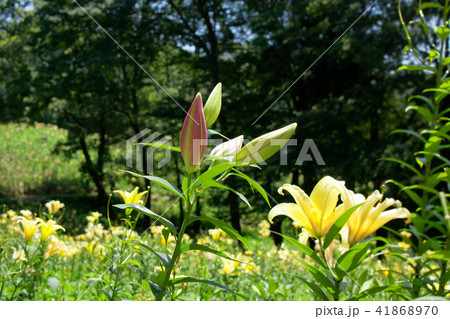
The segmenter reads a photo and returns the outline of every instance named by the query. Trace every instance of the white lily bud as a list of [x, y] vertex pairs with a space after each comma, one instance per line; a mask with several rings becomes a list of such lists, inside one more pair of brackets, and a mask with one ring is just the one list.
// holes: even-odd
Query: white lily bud
[[212, 157], [218, 157], [223, 158], [227, 160], [231, 160], [237, 153], [241, 148], [243, 143], [244, 137], [245, 136], [241, 135], [229, 141], [228, 141], [218, 145], [212, 150], [209, 156]]

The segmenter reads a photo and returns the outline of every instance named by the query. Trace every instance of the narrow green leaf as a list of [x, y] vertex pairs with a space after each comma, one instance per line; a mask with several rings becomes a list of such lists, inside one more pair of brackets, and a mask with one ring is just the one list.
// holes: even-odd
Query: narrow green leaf
[[450, 160], [449, 160], [443, 156], [437, 153], [431, 152], [419, 151], [421, 152], [416, 152], [416, 154], [422, 154], [427, 155], [438, 158], [439, 159], [445, 163], [450, 166]]
[[401, 160], [393, 158], [381, 158], [380, 160], [395, 162], [407, 168], [413, 172], [419, 177], [422, 178], [422, 173], [415, 168], [411, 165]]
[[227, 140], [229, 140], [229, 138], [228, 138], [219, 132], [212, 129], [208, 129], [207, 132], [208, 130], [208, 134], [214, 135], [218, 135]]
[[135, 209], [148, 216], [156, 219], [156, 221], [159, 221], [166, 226], [171, 230], [173, 234], [177, 233], [176, 229], [172, 222], [153, 212], [147, 208], [140, 204], [136, 203], [133, 203], [129, 204], [118, 204], [113, 206], [116, 207], [120, 209], [124, 209], [131, 208]]
[[336, 275], [341, 279], [350, 272], [361, 264], [362, 261], [367, 257], [369, 249], [372, 243], [375, 239], [375, 238], [366, 242], [362, 242], [352, 247], [340, 257], [337, 261], [335, 269]]
[[212, 187], [225, 189], [230, 191], [236, 194], [247, 206], [251, 208], [251, 206], [246, 197], [237, 191], [232, 188], [225, 185], [221, 184], [216, 181], [212, 179], [204, 183], [204, 187], [203, 187], [202, 191], [206, 190], [208, 188]]
[[217, 287], [224, 290], [240, 296], [243, 296], [233, 291], [227, 287], [219, 283], [213, 281], [201, 279], [199, 279], [191, 277], [180, 277], [178, 278], [172, 279], [170, 283], [170, 286], [182, 283], [202, 283]]
[[426, 139], [419, 133], [415, 131], [403, 129], [397, 129], [395, 130], [394, 130], [390, 133], [393, 134], [402, 133], [411, 135], [419, 139], [424, 143], [426, 142]]
[[429, 123], [433, 123], [434, 122], [434, 118], [433, 115], [429, 109], [425, 107], [421, 106], [409, 106], [404, 110], [407, 112], [411, 110], [415, 110], [416, 111], [426, 119]]
[[426, 258], [433, 259], [438, 259], [446, 261], [450, 261], [450, 251], [440, 250], [438, 251], [436, 251], [428, 255], [426, 255]]
[[397, 71], [403, 70], [412, 71], [430, 71], [436, 74], [437, 74], [437, 69], [434, 67], [427, 66], [409, 65], [405, 65], [398, 68]]
[[436, 195], [439, 195], [439, 192], [432, 188], [421, 185], [412, 185], [404, 188], [401, 190], [407, 191], [405, 190], [419, 189], [424, 190], [428, 192], [432, 193]]
[[110, 294], [104, 290], [100, 289], [98, 290], [105, 295], [107, 299], [111, 301], [112, 300]]
[[164, 144], [156, 143], [137, 143], [137, 145], [143, 145], [151, 147], [164, 149], [168, 149], [172, 151], [181, 152], [181, 149], [177, 147], [172, 146]]
[[424, 2], [426, 3], [421, 3], [418, 10], [420, 11], [429, 8], [436, 8], [442, 10], [444, 9], [443, 6], [437, 3]]
[[216, 177], [232, 167], [241, 166], [247, 166], [246, 164], [238, 163], [228, 162], [226, 163], [222, 163], [210, 168], [199, 176], [191, 186], [191, 190], [193, 190], [198, 186]]
[[385, 291], [401, 292], [402, 288], [398, 286], [392, 286], [394, 285], [390, 286], [382, 286], [378, 287], [370, 288], [346, 300], [347, 301], [356, 301], [360, 300], [365, 297], [369, 300], [373, 301], [372, 295], [376, 293], [382, 292]]
[[359, 204], [354, 206], [341, 215], [332, 226], [325, 237], [323, 247], [323, 249], [326, 249], [331, 243], [338, 234], [339, 232], [353, 213], [360, 207], [365, 203], [361, 203]]
[[429, 99], [429, 98], [422, 95], [415, 95], [408, 98], [408, 102], [412, 101], [413, 100], [420, 100], [424, 102], [429, 106], [430, 110], [434, 110], [436, 107], [432, 100]]
[[149, 180], [155, 182], [178, 196], [182, 198], [184, 198], [184, 196], [181, 190], [179, 190], [176, 186], [171, 184], [171, 183], [164, 179], [159, 177], [148, 175], [143, 175], [129, 171], [124, 171], [136, 177], [141, 177]]
[[288, 242], [315, 261], [317, 263], [325, 269], [329, 268], [315, 252], [314, 250], [302, 244], [295, 239], [280, 233], [274, 232], [275, 233], [281, 236]]
[[304, 266], [314, 277], [318, 282], [322, 284], [322, 286], [326, 288], [330, 293], [334, 293], [335, 287], [333, 283], [319, 270], [313, 266], [304, 261], [300, 261]]
[[123, 263], [124, 264], [132, 264], [136, 265], [139, 269], [142, 269], [142, 267], [140, 263], [138, 261], [134, 260], [128, 260]]
[[268, 291], [270, 295], [272, 295], [276, 292], [277, 288], [277, 284], [273, 278], [270, 278], [269, 281], [269, 286]]
[[131, 243], [138, 246], [143, 248], [149, 251], [159, 258], [166, 268], [168, 268], [170, 265], [171, 259], [168, 255], [163, 253], [157, 252], [147, 245], [140, 242], [132, 241]]
[[311, 282], [310, 282], [303, 278], [299, 276], [295, 275], [292, 275], [297, 278], [306, 284], [312, 291], [315, 295], [317, 297], [321, 300], [324, 301], [329, 301], [331, 300], [322, 290], [319, 286]]
[[190, 243], [192, 244], [186, 244], [181, 247], [181, 253], [183, 253], [187, 251], [191, 251], [195, 250], [202, 251], [215, 254], [216, 255], [220, 257], [234, 261], [241, 261], [231, 258], [222, 252], [211, 248], [207, 246], [194, 243]]
[[246, 180], [252, 188], [254, 187], [262, 196], [266, 201], [269, 206], [270, 207], [271, 207], [269, 199], [267, 194], [265, 190], [255, 181], [251, 178], [245, 174], [235, 169], [231, 169], [236, 173], [232, 173], [228, 175], [235, 175]]
[[161, 290], [161, 288], [156, 284], [150, 281], [148, 281], [149, 284], [152, 292], [155, 298], [157, 298]]
[[221, 220], [212, 217], [206, 216], [195, 216], [189, 219], [188, 225], [195, 221], [200, 220], [211, 222], [213, 224], [217, 227], [221, 229], [225, 232], [232, 237], [237, 239], [241, 241], [246, 247], [250, 248], [250, 246], [248, 240], [241, 235], [231, 226]]
[[422, 202], [421, 198], [418, 194], [413, 191], [409, 189], [405, 189], [405, 185], [404, 185], [401, 183], [394, 180], [387, 180], [386, 183], [391, 183], [401, 188], [401, 192], [402, 191], [404, 190], [407, 195], [414, 201], [416, 205], [421, 206], [421, 202]]

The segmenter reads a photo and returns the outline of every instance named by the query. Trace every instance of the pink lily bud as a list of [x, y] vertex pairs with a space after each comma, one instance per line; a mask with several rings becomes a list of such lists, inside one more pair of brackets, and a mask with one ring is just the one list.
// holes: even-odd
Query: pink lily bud
[[183, 126], [181, 131], [180, 144], [181, 153], [184, 161], [187, 172], [190, 173], [194, 172], [199, 169], [206, 152], [208, 141], [207, 130], [201, 95], [199, 92], [193, 102], [184, 121]]

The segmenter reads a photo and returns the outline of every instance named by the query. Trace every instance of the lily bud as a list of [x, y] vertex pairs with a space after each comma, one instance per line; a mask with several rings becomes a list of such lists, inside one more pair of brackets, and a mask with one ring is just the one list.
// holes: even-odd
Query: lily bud
[[294, 123], [282, 128], [263, 135], [255, 139], [248, 143], [237, 153], [236, 157], [236, 161], [245, 163], [249, 165], [260, 163], [271, 157], [273, 155], [280, 150], [282, 146], [287, 143], [288, 139], [292, 136], [297, 126], [297, 123]]
[[221, 110], [222, 100], [222, 84], [218, 83], [213, 90], [208, 98], [204, 108], [205, 119], [206, 121], [206, 126], [209, 127], [216, 121], [218, 117]]
[[233, 139], [218, 145], [212, 150], [209, 156], [212, 157], [218, 157], [222, 158], [226, 160], [231, 160], [241, 148], [243, 143], [244, 137], [245, 136], [241, 135]]
[[208, 142], [207, 130], [201, 95], [199, 92], [193, 102], [184, 121], [183, 126], [181, 131], [180, 144], [181, 153], [184, 161], [187, 172], [191, 173], [198, 170], [205, 155]]

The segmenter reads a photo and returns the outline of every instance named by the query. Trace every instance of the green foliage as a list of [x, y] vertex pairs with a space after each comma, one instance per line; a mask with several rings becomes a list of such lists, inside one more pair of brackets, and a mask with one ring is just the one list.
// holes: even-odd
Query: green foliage
[[[399, 1], [399, 13], [408, 43], [405, 52], [415, 57], [418, 64], [402, 66], [398, 70], [417, 71], [431, 71], [430, 77], [435, 83], [435, 87], [423, 90], [423, 95], [413, 95], [407, 101], [415, 103], [406, 107], [405, 112], [415, 111], [426, 125], [417, 130], [397, 130], [396, 132], [403, 133], [413, 136], [421, 142], [420, 149], [416, 150], [412, 157], [414, 164], [402, 160], [389, 158], [388, 160], [396, 162], [410, 171], [413, 177], [406, 181], [391, 181], [410, 197], [417, 206], [416, 213], [412, 215], [412, 225], [410, 230], [415, 239], [411, 242], [416, 257], [414, 264], [416, 275], [409, 278], [411, 288], [410, 292], [413, 297], [417, 297], [429, 294], [444, 296], [445, 287], [449, 279], [447, 261], [445, 256], [450, 248], [449, 236], [450, 232], [447, 207], [449, 184], [448, 174], [450, 162], [444, 154], [448, 148], [450, 124], [447, 116], [448, 110], [445, 105], [447, 97], [450, 93], [448, 73], [448, 51], [445, 47], [449, 36], [448, 27], [449, 23], [448, 16], [449, 5], [447, 0], [444, 5], [433, 3], [422, 3], [419, 9], [419, 21], [413, 21], [421, 25], [428, 42], [427, 50], [419, 49], [412, 41], [409, 30], [403, 19]], [[440, 269], [439, 273], [434, 272], [422, 273], [428, 261], [418, 257], [425, 255], [430, 250], [436, 251], [426, 257], [431, 258], [436, 258]], [[438, 27], [431, 28], [432, 21], [436, 18], [435, 12], [428, 14], [430, 9], [439, 9]], [[432, 280], [430, 276], [437, 276], [437, 280]], [[435, 284], [439, 285], [437, 289], [433, 288]]]

